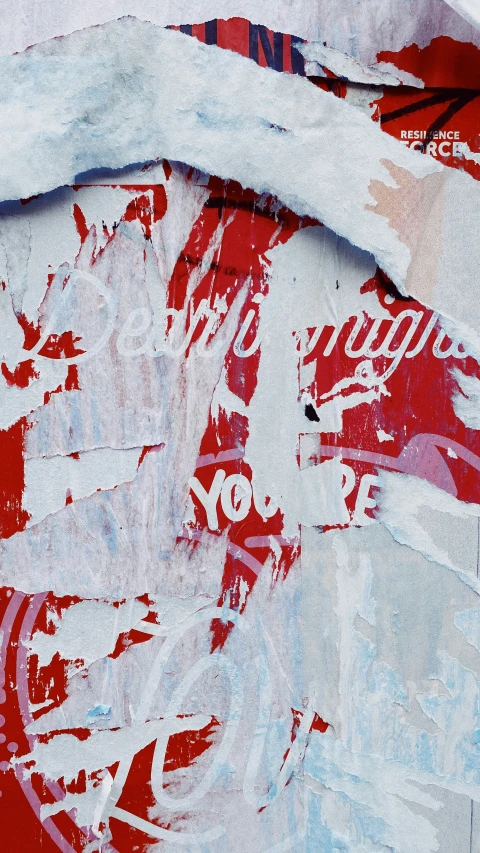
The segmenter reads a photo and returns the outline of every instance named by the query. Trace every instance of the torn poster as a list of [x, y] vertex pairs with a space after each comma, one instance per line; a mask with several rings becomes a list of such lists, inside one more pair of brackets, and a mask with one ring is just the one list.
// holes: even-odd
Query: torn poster
[[152, 12], [128, 6], [100, 14], [85, 3], [71, 19], [53, 11], [23, 53], [11, 55], [34, 25], [28, 14], [3, 53], [0, 165], [0, 800], [2, 845], [13, 853], [149, 853], [182, 849], [190, 853], [334, 853], [480, 853], [480, 400], [479, 245], [474, 226], [480, 210], [480, 32], [473, 2], [400, 4], [383, 0], [339, 10], [320, 0], [315, 4], [197, 3]]

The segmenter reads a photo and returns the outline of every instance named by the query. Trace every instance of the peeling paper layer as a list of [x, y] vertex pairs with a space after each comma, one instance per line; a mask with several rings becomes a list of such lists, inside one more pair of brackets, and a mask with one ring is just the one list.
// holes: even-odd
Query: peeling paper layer
[[[135, 20], [122, 20], [31, 49], [25, 56], [2, 60], [12, 102], [4, 102], [4, 115], [9, 127], [9, 148], [5, 153], [0, 195], [4, 199], [30, 196], [74, 180], [75, 174], [103, 166], [116, 167], [161, 156], [186, 162], [212, 174], [235, 179], [257, 191], [274, 193], [298, 214], [314, 216], [364, 250], [370, 251], [402, 292], [407, 292], [450, 317], [454, 314], [468, 336], [476, 337], [476, 326], [461, 293], [473, 284], [477, 267], [477, 240], [467, 238], [467, 251], [459, 248], [457, 211], [460, 203], [465, 217], [476, 222], [479, 197], [477, 184], [466, 175], [441, 167], [431, 159], [421, 157], [384, 135], [359, 111], [295, 77], [278, 75], [227, 52]], [[28, 106], [28, 125], [24, 125], [15, 105], [21, 98]], [[46, 161], [40, 177], [36, 161], [40, 150]], [[126, 86], [119, 87], [119, 80], [129, 79], [137, 96]], [[41, 129], [48, 115], [48, 138]], [[178, 90], [179, 75], [189, 84]], [[291, 165], [298, 161], [304, 164], [300, 173]], [[361, 171], [355, 165], [360, 157], [364, 166]], [[421, 286], [418, 280], [419, 269], [423, 270]], [[130, 118], [125, 125], [125, 109]]]
[[480, 21], [480, 17], [478, 7], [474, 0], [445, 0], [453, 9], [474, 27], [478, 28]]
[[357, 83], [373, 86], [385, 85], [394, 86], [402, 84], [423, 87], [424, 83], [413, 75], [397, 70], [399, 76], [382, 69], [380, 65], [362, 66], [356, 59], [335, 49], [326, 47], [322, 43], [312, 42], [299, 46], [299, 50], [310, 65], [306, 73], [313, 76], [320, 71], [322, 66], [327, 68], [336, 76]]

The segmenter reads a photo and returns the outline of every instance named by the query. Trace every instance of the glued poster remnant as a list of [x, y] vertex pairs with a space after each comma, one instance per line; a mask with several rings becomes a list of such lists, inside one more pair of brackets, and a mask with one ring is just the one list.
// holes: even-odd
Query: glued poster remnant
[[[74, 26], [53, 11], [45, 38], [21, 53], [4, 49], [0, 172], [0, 848], [16, 853], [245, 853], [361, 853], [480, 853], [480, 400], [479, 245], [475, 225], [480, 207], [480, 33], [472, 4], [460, 2], [413, 5], [376, 0], [364, 11], [320, 1], [253, 10], [250, 3], [204, 3], [150, 14], [128, 7], [100, 21], [87, 2]], [[15, 37], [21, 41], [32, 23], [28, 15]]]

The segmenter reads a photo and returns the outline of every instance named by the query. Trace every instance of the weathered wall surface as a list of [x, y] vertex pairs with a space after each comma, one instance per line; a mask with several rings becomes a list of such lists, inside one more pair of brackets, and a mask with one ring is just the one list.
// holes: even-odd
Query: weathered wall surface
[[334, 853], [480, 853], [480, 340], [477, 224], [480, 212], [480, 17], [471, 1], [300, 3], [201, 2], [156, 4], [4, 5], [6, 24], [1, 33], [0, 242], [0, 801], [2, 844], [9, 853], [153, 853], [182, 849], [191, 853]]

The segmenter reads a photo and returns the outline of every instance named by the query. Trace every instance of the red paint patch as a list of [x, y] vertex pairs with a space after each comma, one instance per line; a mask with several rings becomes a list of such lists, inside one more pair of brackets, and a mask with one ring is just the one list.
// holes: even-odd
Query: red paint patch
[[408, 72], [423, 80], [426, 88], [457, 88], [480, 89], [480, 49], [471, 43], [458, 42], [447, 36], [441, 36], [433, 39], [430, 44], [423, 48], [414, 43], [397, 52], [387, 51], [380, 51], [377, 55], [377, 60], [381, 62], [392, 63], [398, 68]]
[[84, 214], [78, 204], [75, 203], [73, 206], [73, 215], [77, 230], [82, 244], [84, 243], [88, 236], [89, 232]]
[[8, 538], [24, 528], [30, 516], [22, 507], [23, 492], [25, 487], [24, 470], [24, 439], [27, 426], [26, 417], [22, 419], [8, 429], [0, 431], [0, 470], [2, 474], [0, 480], [0, 538]]
[[29, 359], [17, 365], [13, 371], [10, 371], [5, 363], [1, 363], [1, 371], [9, 387], [15, 386], [19, 388], [27, 388], [32, 380], [39, 377], [39, 373], [35, 368], [35, 364], [34, 360]]

